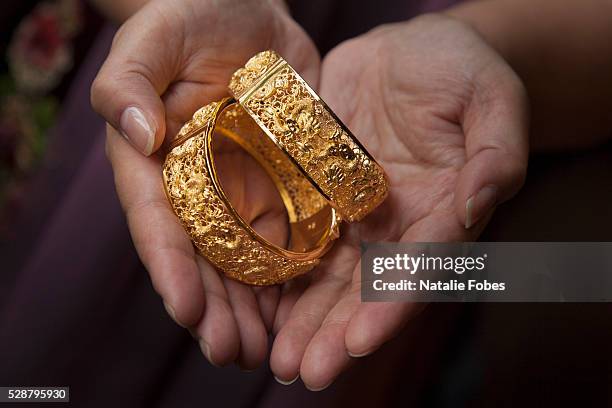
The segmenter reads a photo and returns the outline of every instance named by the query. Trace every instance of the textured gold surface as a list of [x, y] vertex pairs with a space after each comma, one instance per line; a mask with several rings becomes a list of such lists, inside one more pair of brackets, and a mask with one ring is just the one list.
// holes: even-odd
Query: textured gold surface
[[238, 99], [250, 90], [255, 88], [255, 84], [265, 78], [266, 74], [273, 70], [277, 62], [284, 62], [276, 52], [268, 50], [257, 54], [248, 60], [244, 67], [239, 69], [233, 74], [229, 84], [229, 88], [235, 98]]
[[[338, 217], [320, 194], [287, 157], [261, 131], [238, 104], [232, 104], [230, 99], [208, 105], [196, 112], [193, 119], [183, 127], [165, 161], [163, 168], [163, 178], [169, 200], [175, 212], [200, 253], [230, 277], [249, 284], [264, 285], [279, 283], [312, 269], [331, 245], [332, 240], [338, 236]], [[217, 120], [217, 132], [237, 141], [262, 164], [278, 187], [288, 211], [292, 234], [289, 250], [282, 249], [266, 241], [241, 219], [227, 199], [218, 181], [211, 146]]]
[[288, 63], [273, 51], [264, 51], [251, 58], [244, 67], [235, 72], [230, 82], [230, 92], [274, 142], [288, 154], [308, 177], [347, 221], [358, 221], [379, 205], [387, 196], [387, 184], [384, 172], [341, 122]]
[[208, 125], [210, 120], [213, 120], [215, 112], [219, 105], [219, 102], [212, 102], [197, 110], [193, 115], [192, 119], [183, 125], [176, 137], [170, 144], [171, 148], [179, 145], [187, 139], [197, 133], [202, 131], [204, 127]]

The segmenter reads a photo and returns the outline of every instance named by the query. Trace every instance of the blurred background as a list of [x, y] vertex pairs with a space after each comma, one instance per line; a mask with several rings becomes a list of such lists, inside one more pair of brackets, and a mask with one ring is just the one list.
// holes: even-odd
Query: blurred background
[[[145, 1], [20, 0], [3, 2], [0, 17], [0, 317], [0, 386], [71, 386], [71, 405], [87, 407], [190, 406], [263, 407], [290, 406], [395, 406], [438, 407], [475, 406], [611, 406], [612, 354], [612, 307], [608, 304], [432, 304], [394, 340], [373, 355], [360, 360], [332, 386], [319, 394], [306, 391], [299, 382], [287, 388], [275, 382], [267, 366], [246, 374], [235, 367], [219, 369], [209, 365], [188, 333], [171, 322], [136, 255], [114, 189], [111, 170], [104, 154], [104, 123], [89, 107], [89, 87], [108, 51], [117, 25]], [[481, 239], [489, 241], [607, 241], [612, 227], [612, 145], [597, 150], [532, 156], [527, 183], [517, 198], [499, 208]], [[382, 23], [407, 19], [420, 13], [446, 8], [452, 1], [314, 1], [289, 3], [294, 16], [314, 38], [322, 54], [343, 40], [362, 33]]]

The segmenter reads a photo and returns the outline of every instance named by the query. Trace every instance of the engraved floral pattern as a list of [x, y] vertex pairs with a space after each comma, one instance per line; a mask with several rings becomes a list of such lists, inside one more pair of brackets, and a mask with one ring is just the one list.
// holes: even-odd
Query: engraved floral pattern
[[195, 132], [200, 129], [206, 126], [213, 117], [213, 115], [219, 104], [218, 102], [213, 102], [206, 105], [195, 112], [192, 119], [183, 125], [176, 137], [175, 140], [179, 140], [184, 137]]
[[[373, 161], [365, 150], [357, 144], [354, 138], [348, 134], [319, 99], [313, 95], [305, 83], [289, 65], [285, 63], [279, 66], [280, 56], [272, 57], [267, 53], [265, 58], [256, 55], [254, 65], [258, 67], [254, 72], [270, 72], [270, 76], [257, 91], [244, 97], [241, 102], [250, 114], [261, 122], [274, 136], [276, 140], [300, 166], [329, 198], [334, 205], [348, 221], [355, 221], [362, 218], [385, 199], [387, 192], [385, 175], [380, 166]], [[240, 86], [245, 83], [235, 79], [230, 84], [230, 91], [237, 98], [245, 94], [245, 89]], [[262, 66], [268, 60], [277, 67], [273, 72]], [[233, 77], [245, 75], [245, 71], [239, 71]], [[254, 84], [249, 78], [246, 83]], [[246, 69], [250, 73], [254, 69]], [[253, 74], [248, 74], [250, 79]]]
[[238, 98], [250, 88], [280, 57], [273, 51], [263, 51], [248, 60], [244, 67], [236, 71], [233, 75], [230, 81], [230, 86], [235, 92], [235, 97]]

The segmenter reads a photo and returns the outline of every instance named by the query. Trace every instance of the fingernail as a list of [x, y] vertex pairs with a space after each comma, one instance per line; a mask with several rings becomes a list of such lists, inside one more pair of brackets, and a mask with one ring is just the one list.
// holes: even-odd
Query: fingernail
[[466, 200], [466, 215], [465, 228], [468, 229], [472, 227], [485, 213], [495, 205], [497, 197], [498, 188], [494, 185], [487, 185], [481, 189], [475, 194]]
[[207, 359], [210, 363], [212, 365], [216, 367], [219, 365], [215, 363], [212, 358], [211, 353], [210, 346], [202, 339], [199, 340], [199, 345], [202, 352]]
[[250, 368], [245, 368], [238, 364], [239, 369], [243, 372], [247, 373], [251, 373], [257, 371], [257, 368], [249, 369]]
[[183, 328], [185, 328], [185, 325], [180, 322], [176, 317], [176, 313], [174, 312], [174, 308], [164, 300], [164, 308], [166, 309], [166, 313], [171, 317], [174, 322]]
[[299, 377], [299, 373], [296, 377], [291, 380], [287, 381], [282, 380], [275, 376], [274, 377], [275, 380], [279, 383], [286, 386], [293, 384]]
[[192, 337], [192, 338], [198, 342], [199, 342], [200, 336], [199, 336], [194, 328], [188, 328], [188, 331]]
[[172, 306], [169, 304], [168, 304], [164, 299], [163, 304], [168, 314], [173, 320], [176, 323], [180, 326], [184, 328], [185, 326], [178, 321], [176, 317], [176, 314]]
[[120, 130], [122, 135], [135, 147], [148, 157], [152, 152], [155, 138], [156, 127], [151, 125], [141, 110], [136, 107], [128, 107], [123, 112], [120, 119]]
[[350, 357], [357, 358], [363, 357], [368, 355], [371, 354], [371, 351], [364, 352], [359, 354], [352, 353], [349, 351], [347, 351], [347, 352]]
[[310, 387], [307, 385], [305, 385], [307, 389], [311, 391], [316, 392], [322, 391], [329, 387], [332, 384], [330, 383], [322, 387], [314, 388]]

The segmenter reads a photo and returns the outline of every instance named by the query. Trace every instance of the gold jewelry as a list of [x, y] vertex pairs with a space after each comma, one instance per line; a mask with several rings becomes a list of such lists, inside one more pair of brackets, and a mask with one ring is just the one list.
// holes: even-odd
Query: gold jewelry
[[[193, 119], [184, 126], [172, 144], [163, 166], [163, 178], [168, 198], [175, 212], [200, 253], [231, 278], [253, 285], [268, 285], [280, 283], [310, 270], [319, 263], [319, 258], [331, 247], [332, 241], [339, 236], [338, 225], [340, 220], [337, 213], [285, 155], [269, 140], [236, 102], [228, 97], [221, 101], [208, 104], [195, 113]], [[256, 159], [273, 180], [282, 198], [288, 213], [291, 241], [287, 250], [271, 243], [257, 233], [241, 218], [225, 195], [218, 178], [213, 158], [212, 139], [216, 132], [232, 139]]]
[[[163, 175], [167, 196], [181, 222], [200, 253], [231, 278], [255, 285], [267, 285], [280, 283], [312, 269], [338, 236], [341, 218], [351, 222], [361, 219], [379, 205], [387, 196], [387, 180], [382, 169], [333, 113], [286, 61], [273, 51], [265, 51], [256, 55], [232, 76], [229, 89], [236, 99], [228, 98], [206, 105], [195, 113], [192, 120], [185, 124], [171, 145], [163, 167]], [[259, 162], [273, 180], [283, 200], [289, 216], [291, 242], [288, 250], [278, 247], [257, 234], [237, 213], [221, 188], [215, 168], [212, 149], [212, 137], [216, 133], [232, 138]]]
[[344, 219], [351, 222], [360, 220], [385, 200], [387, 193], [387, 181], [383, 170], [347, 128], [289, 64], [274, 51], [264, 51], [251, 58], [244, 67], [234, 72], [229, 85], [230, 92], [275, 144], [293, 159], [303, 173], [312, 180], [319, 190]]

